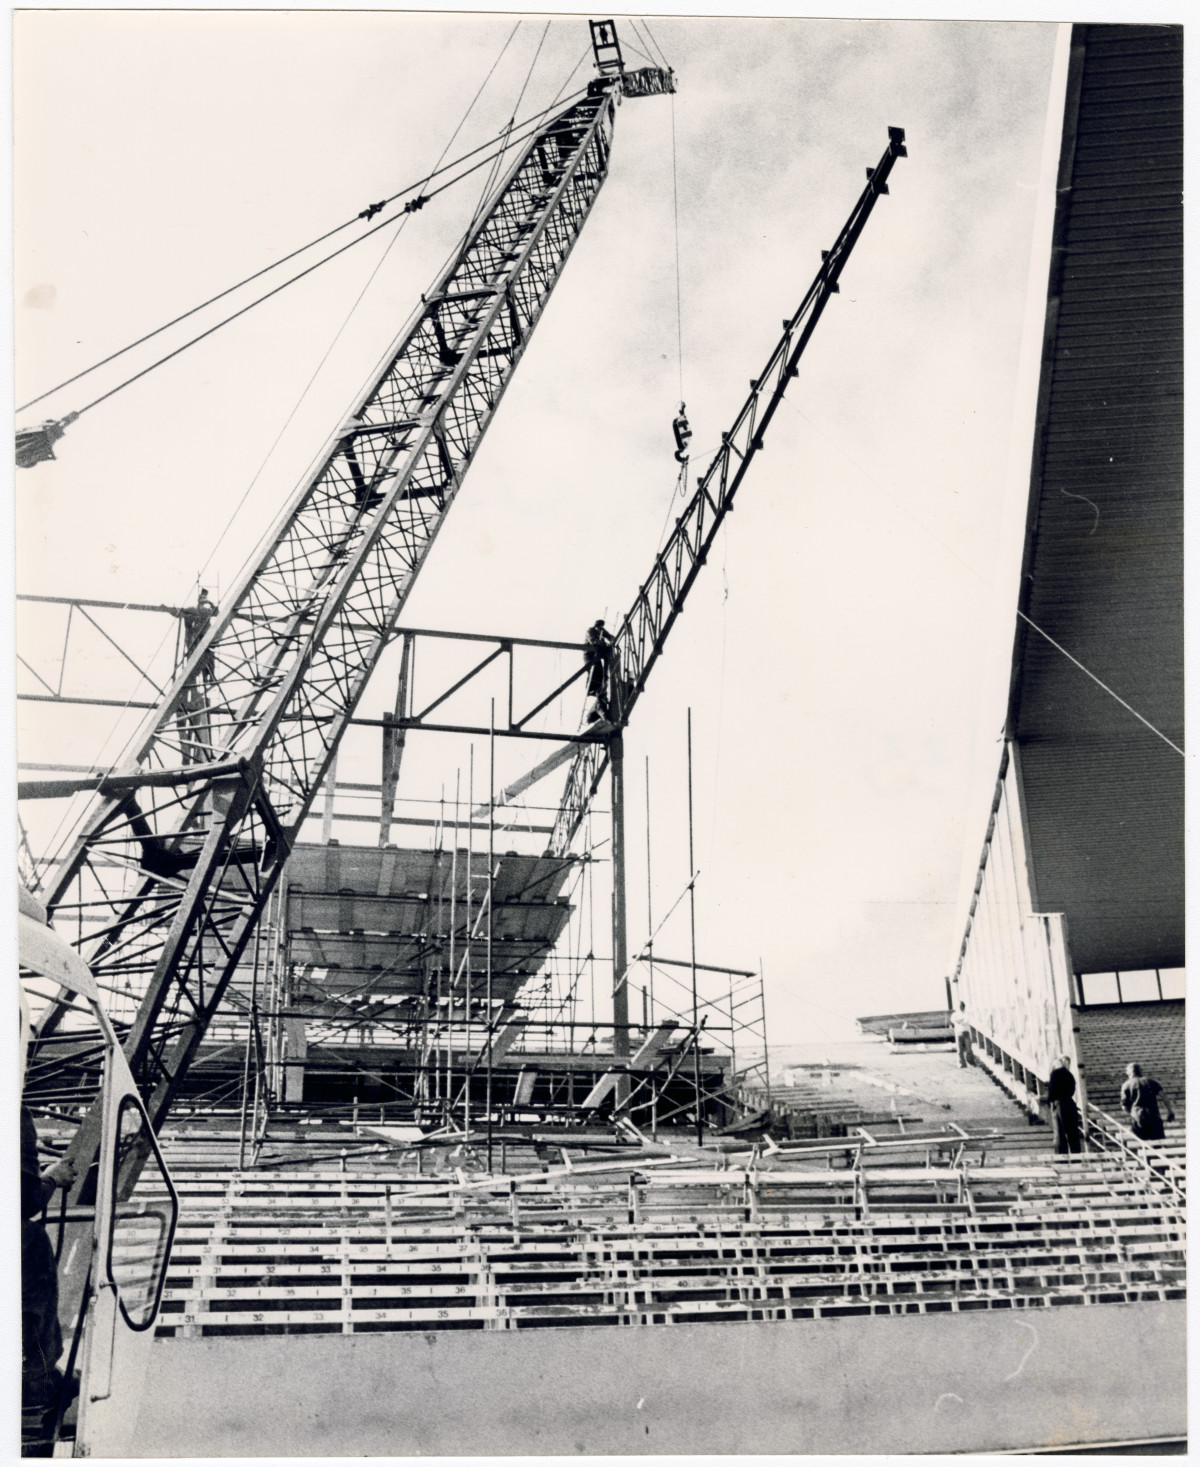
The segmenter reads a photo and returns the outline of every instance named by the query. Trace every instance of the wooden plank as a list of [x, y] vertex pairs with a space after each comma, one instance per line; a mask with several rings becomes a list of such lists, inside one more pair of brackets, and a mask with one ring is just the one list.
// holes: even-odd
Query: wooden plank
[[[661, 1021], [657, 1027], [644, 1041], [628, 1064], [628, 1072], [636, 1072], [653, 1068], [653, 1062], [678, 1026], [675, 1020]], [[608, 1071], [594, 1086], [582, 1103], [583, 1109], [593, 1109], [599, 1106], [616, 1085], [620, 1074], [624, 1072]]]

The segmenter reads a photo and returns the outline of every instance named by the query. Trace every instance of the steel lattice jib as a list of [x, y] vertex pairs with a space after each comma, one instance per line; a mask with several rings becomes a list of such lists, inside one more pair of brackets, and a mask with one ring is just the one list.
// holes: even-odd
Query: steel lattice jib
[[[542, 127], [526, 145], [456, 256], [427, 295], [376, 379], [328, 441], [318, 466], [280, 520], [270, 544], [225, 603], [140, 736], [127, 769], [180, 772], [174, 783], [123, 790], [96, 803], [47, 902], [60, 930], [74, 939], [130, 1028], [125, 1048], [156, 1125], [165, 1113], [237, 966], [344, 730], [397, 621], [402, 606], [607, 174], [620, 79], [614, 76]], [[68, 1010], [62, 994], [39, 1025], [43, 1081], [78, 1103], [88, 1088], [65, 1051], [59, 1060], [46, 1046]], [[90, 1120], [75, 1141], [76, 1153], [91, 1154]]]

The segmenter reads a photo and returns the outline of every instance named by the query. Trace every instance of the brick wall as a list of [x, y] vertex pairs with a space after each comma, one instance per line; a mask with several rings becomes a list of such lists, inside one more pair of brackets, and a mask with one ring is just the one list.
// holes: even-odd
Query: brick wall
[[1185, 1090], [1185, 1001], [1173, 1001], [1085, 1006], [1075, 1010], [1079, 1049], [1090, 1101], [1113, 1114], [1120, 1114], [1119, 1093], [1128, 1063], [1135, 1062], [1162, 1084], [1178, 1114], [1182, 1115]]

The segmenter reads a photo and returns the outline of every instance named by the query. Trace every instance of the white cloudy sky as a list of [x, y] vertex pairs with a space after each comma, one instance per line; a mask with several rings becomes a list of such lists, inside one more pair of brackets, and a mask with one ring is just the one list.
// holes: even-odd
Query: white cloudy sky
[[[643, 758], [652, 762], [656, 907], [662, 912], [687, 880], [684, 741], [687, 706], [695, 722], [699, 957], [765, 970], [774, 1038], [788, 1042], [843, 1034], [852, 1015], [938, 1004], [960, 930], [963, 856], [976, 857], [999, 743], [1020, 525], [1020, 360], [1057, 31], [1050, 23], [682, 19], [666, 16], [649, 23], [678, 76], [678, 97], [627, 102], [619, 111], [611, 175], [405, 614], [408, 624], [574, 639], [597, 614], [616, 621], [649, 568], [675, 483], [669, 423], [679, 394], [671, 122], [677, 160], [684, 388], [700, 463], [734, 413], [885, 145], [889, 123], [907, 128], [909, 150], [870, 223], [626, 737], [634, 808], [641, 810]], [[348, 13], [22, 11], [15, 21], [17, 402], [29, 397], [408, 182], [433, 165], [516, 22], [516, 17]], [[477, 200], [470, 188], [442, 196], [400, 234], [304, 400], [301, 395], [383, 252], [385, 234], [81, 419], [60, 446], [58, 462], [20, 476], [17, 566], [22, 591], [180, 603], [203, 581], [224, 588], [434, 273]], [[451, 153], [487, 138], [511, 114], [546, 21], [525, 18]], [[53, 712], [24, 720], [23, 760], [90, 763], [110, 721]], [[586, 48], [584, 19], [557, 16], [546, 35], [521, 111], [546, 105]], [[414, 755], [408, 792], [436, 795], [466, 756], [448, 744]], [[631, 944], [645, 935], [641, 819], [631, 823]], [[82, 383], [23, 417], [66, 411], [95, 396]], [[504, 748], [501, 779], [520, 772], [545, 746]], [[366, 713], [391, 704], [384, 687], [367, 693]]]

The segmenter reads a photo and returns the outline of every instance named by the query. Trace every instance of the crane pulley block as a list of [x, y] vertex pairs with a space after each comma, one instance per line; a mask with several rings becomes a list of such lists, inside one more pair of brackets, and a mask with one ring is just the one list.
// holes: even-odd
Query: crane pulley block
[[649, 66], [637, 70], [624, 72], [621, 77], [621, 92], [624, 97], [639, 97], [670, 94], [674, 94], [676, 90], [674, 74], [673, 70]]
[[625, 97], [639, 97], [675, 93], [674, 71], [652, 65], [632, 71], [626, 69], [614, 21], [609, 19], [589, 21], [595, 65], [599, 76], [588, 85], [589, 95], [595, 95], [607, 89], [614, 78], [619, 77], [621, 94]]
[[[633, 71], [625, 71], [619, 74], [619, 88], [621, 96], [627, 98], [673, 94], [677, 91], [673, 70], [649, 66]], [[602, 75], [588, 83], [588, 95], [593, 96], [609, 91], [612, 86], [613, 77]]]
[[62, 438], [67, 427], [76, 420], [78, 414], [70, 411], [63, 418], [56, 420], [47, 420], [37, 427], [18, 429], [16, 433], [15, 450], [16, 467], [31, 468], [39, 463], [56, 459], [52, 446]]

